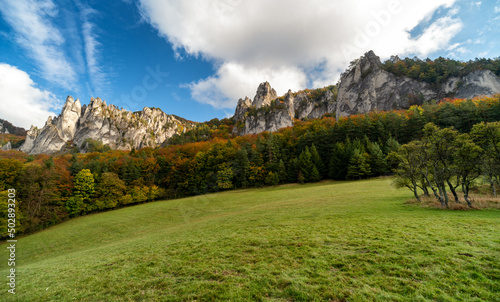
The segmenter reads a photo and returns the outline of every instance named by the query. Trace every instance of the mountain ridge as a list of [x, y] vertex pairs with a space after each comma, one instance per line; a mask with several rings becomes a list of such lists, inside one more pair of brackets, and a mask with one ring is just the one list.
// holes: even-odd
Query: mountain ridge
[[[296, 120], [320, 118], [327, 113], [337, 118], [374, 111], [384, 111], [396, 109], [406, 109], [413, 105], [417, 105], [446, 97], [471, 98], [482, 95], [492, 95], [500, 92], [500, 78], [490, 70], [472, 70], [461, 73], [452, 73], [445, 77], [433, 79], [423, 72], [418, 77], [404, 64], [409, 59], [401, 60], [396, 56], [383, 63], [373, 51], [368, 51], [358, 59], [353, 61], [340, 78], [337, 84], [314, 90], [307, 89], [293, 93], [290, 89], [284, 96], [279, 96], [267, 81], [259, 85], [252, 101], [247, 97], [239, 99], [233, 117], [234, 124], [232, 135], [256, 134], [265, 131], [272, 132], [282, 128], [293, 126]], [[99, 98], [92, 98], [88, 106], [68, 96], [61, 113], [58, 117], [48, 119], [43, 128], [31, 127], [27, 133], [26, 140], [19, 150], [30, 154], [55, 153], [67, 147], [77, 147], [82, 153], [86, 151], [90, 141], [95, 140], [107, 145], [112, 149], [127, 150], [159, 146], [165, 143], [174, 135], [183, 133], [199, 124], [165, 113], [161, 109], [145, 107], [142, 111], [132, 112], [107, 104]], [[410, 58], [415, 66], [430, 63]]]

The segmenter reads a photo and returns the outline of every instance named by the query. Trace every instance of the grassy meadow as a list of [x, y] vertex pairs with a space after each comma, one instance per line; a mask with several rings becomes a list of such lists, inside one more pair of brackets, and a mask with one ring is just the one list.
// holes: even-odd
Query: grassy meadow
[[[1, 301], [318, 301], [500, 301], [500, 210], [453, 211], [424, 208], [404, 203], [413, 196], [409, 190], [392, 188], [391, 177], [353, 182], [328, 182], [304, 185], [289, 185], [260, 189], [240, 190], [174, 200], [155, 202], [78, 218], [21, 239], [17, 242], [16, 259], [17, 284], [16, 295], [7, 294], [7, 284], [2, 283]], [[7, 250], [3, 242], [0, 263], [0, 275], [7, 280]]]

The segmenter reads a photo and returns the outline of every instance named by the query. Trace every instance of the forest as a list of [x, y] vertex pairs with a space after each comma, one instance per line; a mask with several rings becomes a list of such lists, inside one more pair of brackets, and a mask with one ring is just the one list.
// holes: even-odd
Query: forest
[[[148, 148], [128, 152], [111, 150], [98, 142], [92, 142], [92, 152], [81, 154], [77, 150], [61, 155], [27, 155], [18, 151], [0, 151], [0, 217], [7, 217], [6, 190], [13, 188], [17, 189], [19, 233], [31, 233], [74, 217], [160, 199], [169, 199], [241, 188], [269, 186], [287, 183], [304, 183], [325, 180], [354, 180], [396, 173], [399, 185], [415, 190], [419, 189], [444, 199], [446, 190], [461, 188], [468, 190], [478, 176], [485, 176], [494, 191], [498, 187], [499, 175], [498, 154], [499, 124], [494, 122], [500, 121], [500, 95], [469, 100], [449, 99], [436, 104], [415, 105], [406, 110], [377, 112], [338, 119], [326, 116], [320, 119], [296, 121], [293, 127], [285, 128], [273, 133], [264, 132], [257, 135], [235, 136], [231, 135], [234, 124], [230, 119], [219, 120], [215, 119], [173, 140], [167, 145], [156, 149]], [[417, 167], [408, 167], [414, 157], [421, 157]], [[6, 235], [5, 223], [0, 222], [1, 237]]]

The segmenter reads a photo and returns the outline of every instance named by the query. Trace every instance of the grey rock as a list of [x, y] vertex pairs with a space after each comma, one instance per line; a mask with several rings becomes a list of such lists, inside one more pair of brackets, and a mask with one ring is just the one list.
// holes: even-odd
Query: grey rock
[[449, 81], [444, 85], [448, 84], [454, 88], [456, 98], [467, 98], [467, 99], [485, 95], [485, 96], [489, 96], [495, 94], [500, 93], [500, 78], [498, 77], [492, 72], [488, 70], [480, 70], [467, 74], [466, 76], [462, 77], [461, 82], [455, 81], [453, 85], [448, 83], [453, 81]]
[[105, 145], [109, 145], [112, 149], [123, 150], [139, 149], [145, 147], [155, 147], [160, 145], [175, 134], [183, 132], [193, 127], [196, 123], [183, 121], [172, 115], [168, 115], [159, 109], [145, 107], [142, 111], [133, 113], [129, 111], [117, 108], [113, 105], [108, 105], [99, 98], [92, 98], [89, 105], [81, 106], [79, 100], [73, 101], [73, 97], [69, 96], [60, 115], [53, 119], [49, 117], [45, 126], [40, 130], [33, 127], [29, 131], [25, 142], [20, 149], [30, 154], [53, 153], [60, 151], [67, 143], [74, 143], [82, 152], [87, 149], [88, 139], [100, 141]]
[[347, 70], [341, 77], [339, 87], [337, 100], [336, 117], [338, 118], [355, 114], [362, 114], [377, 110], [388, 110], [408, 108], [411, 104], [418, 104], [436, 97], [437, 93], [431, 89], [430, 85], [426, 83], [417, 81], [408, 77], [399, 77], [382, 69], [380, 59], [371, 50], [358, 60], [351, 69]]
[[239, 100], [233, 118], [237, 122], [237, 126], [233, 128], [233, 133], [241, 135], [259, 133], [265, 131], [275, 131], [279, 129], [293, 125], [292, 116], [290, 113], [289, 108], [284, 105], [283, 106], [270, 108], [272, 101], [277, 98], [276, 90], [272, 89], [268, 82], [260, 83], [253, 101], [252, 103], [248, 97]]
[[7, 142], [7, 143], [3, 145], [0, 149], [6, 151], [11, 150], [12, 148], [12, 146], [10, 141]]
[[243, 120], [245, 116], [245, 114], [252, 105], [252, 101], [247, 97], [244, 98], [246, 99], [239, 99], [238, 102], [235, 112], [234, 116], [235, 120]]
[[262, 107], [270, 105], [272, 100], [276, 99], [277, 98], [277, 94], [275, 90], [271, 88], [270, 84], [266, 81], [266, 82], [260, 84], [257, 90], [256, 96], [255, 96], [252, 104], [258, 109]]

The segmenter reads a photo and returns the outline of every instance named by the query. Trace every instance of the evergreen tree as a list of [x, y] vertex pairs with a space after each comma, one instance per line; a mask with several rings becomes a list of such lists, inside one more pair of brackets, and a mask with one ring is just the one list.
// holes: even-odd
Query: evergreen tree
[[372, 175], [376, 176], [383, 175], [387, 172], [387, 163], [385, 157], [385, 156], [382, 151], [379, 144], [375, 142], [376, 143], [369, 143], [368, 147], [370, 158], [370, 163], [371, 171]]
[[364, 177], [369, 176], [371, 172], [370, 167], [367, 160], [368, 158], [368, 154], [359, 152], [361, 151], [356, 148], [353, 153], [349, 161], [348, 171], [347, 176], [348, 179], [360, 179]]
[[311, 152], [310, 151], [308, 147], [306, 147], [306, 149], [301, 153], [299, 157], [300, 171], [301, 171], [304, 178], [305, 182], [310, 182], [311, 180], [311, 174], [315, 166], [312, 160]]
[[282, 159], [280, 159], [278, 166], [277, 174], [279, 181], [279, 183], [285, 183], [287, 178], [287, 174], [285, 165]]
[[311, 172], [310, 179], [311, 182], [317, 182], [321, 180], [321, 177], [316, 166], [313, 166], [313, 168]]
[[335, 180], [344, 180], [347, 175], [347, 164], [349, 159], [346, 155], [345, 145], [342, 143], [336, 143], [333, 148], [329, 168], [329, 177]]
[[319, 173], [320, 179], [323, 174], [325, 170], [325, 168], [320, 156], [314, 144], [312, 144], [310, 151], [311, 155], [311, 159], [317, 169], [318, 173]]

